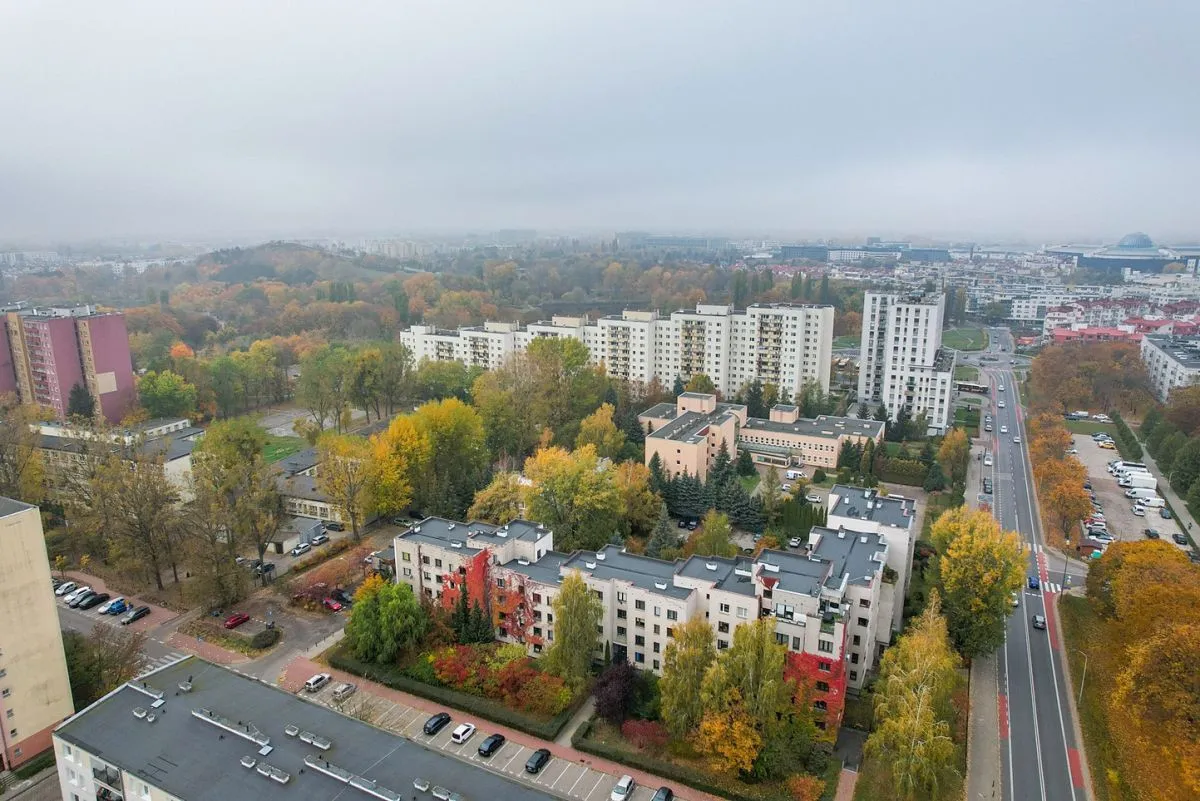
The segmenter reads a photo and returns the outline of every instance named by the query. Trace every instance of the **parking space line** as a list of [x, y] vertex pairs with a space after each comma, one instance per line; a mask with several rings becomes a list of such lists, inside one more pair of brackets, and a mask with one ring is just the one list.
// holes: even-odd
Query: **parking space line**
[[585, 767], [583, 771], [580, 775], [575, 781], [572, 785], [570, 789], [565, 792], [569, 795], [573, 795], [575, 790], [578, 785], [588, 773], [589, 769]]
[[[571, 764], [565, 760], [559, 760], [563, 765], [563, 770], [555, 777], [554, 781], [561, 777], [562, 775]], [[546, 785], [547, 782], [539, 780], [538, 784]], [[548, 778], [548, 771], [547, 774], [545, 778]]]
[[524, 752], [525, 747], [519, 744], [516, 751], [509, 759], [501, 770], [506, 772], [514, 760]]
[[591, 796], [599, 787], [606, 774], [600, 773], [594, 785], [583, 798], [586, 799], [590, 798]]
[[[568, 777], [572, 770], [580, 766], [572, 764], [559, 776], [551, 786], [551, 789], [557, 789], [558, 785], [564, 778]], [[578, 777], [576, 777], [576, 781], [578, 781]]]

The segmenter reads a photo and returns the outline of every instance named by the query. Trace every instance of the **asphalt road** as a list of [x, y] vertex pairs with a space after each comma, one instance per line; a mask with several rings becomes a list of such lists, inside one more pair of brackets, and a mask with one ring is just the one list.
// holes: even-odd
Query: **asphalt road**
[[[119, 619], [97, 613], [95, 609], [85, 610], [72, 609], [61, 603], [57, 603], [61, 628], [73, 630], [88, 635], [96, 625], [105, 625], [120, 628]], [[149, 670], [187, 655], [155, 639], [156, 633], [149, 630], [142, 651], [145, 658], [145, 670]]]
[[[1006, 364], [986, 370], [985, 377], [991, 386], [991, 410], [994, 417], [993, 510], [1004, 529], [1020, 533], [1028, 549], [1027, 575], [1039, 577], [1040, 590], [1023, 589], [1019, 604], [1010, 618], [1000, 664], [1000, 721], [1002, 745], [1003, 798], [1012, 801], [1086, 801], [1062, 658], [1059, 648], [1054, 597], [1068, 579], [1075, 584], [1084, 578], [1073, 562], [1064, 570], [1064, 561], [1045, 552], [1033, 500], [1033, 478], [1026, 448], [1025, 420], [1017, 399], [1013, 374]], [[1034, 629], [1032, 616], [1041, 615], [1047, 619], [1048, 629]], [[1012, 352], [1012, 338], [1005, 332], [993, 338], [993, 348], [998, 338]], [[1008, 426], [1008, 434], [999, 434], [1001, 426]], [[1000, 400], [1006, 401], [1006, 408], [997, 408]], [[1015, 435], [1021, 437], [1021, 444], [1013, 443]]]

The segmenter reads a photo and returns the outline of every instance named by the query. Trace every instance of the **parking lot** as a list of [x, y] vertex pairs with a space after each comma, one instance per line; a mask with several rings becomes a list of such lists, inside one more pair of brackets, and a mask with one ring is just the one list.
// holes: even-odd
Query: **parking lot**
[[1172, 534], [1179, 530], [1174, 520], [1161, 518], [1157, 509], [1148, 510], [1145, 517], [1134, 516], [1131, 509], [1134, 502], [1124, 496], [1125, 490], [1117, 485], [1117, 479], [1107, 472], [1107, 462], [1120, 457], [1117, 451], [1100, 448], [1089, 435], [1077, 434], [1073, 436], [1074, 446], [1078, 451], [1077, 457], [1084, 465], [1099, 503], [1103, 508], [1109, 532], [1118, 540], [1134, 541], [1145, 539], [1144, 529], [1153, 528], [1160, 532], [1163, 540], [1169, 542]]
[[[478, 755], [478, 746], [492, 731], [486, 721], [464, 718], [460, 713], [450, 712], [455, 718], [434, 736], [424, 734], [423, 725], [430, 716], [429, 712], [368, 694], [361, 689], [340, 705], [333, 702], [333, 689], [340, 683], [335, 680], [315, 694], [300, 692], [301, 696], [336, 709], [430, 748], [439, 749], [482, 768], [496, 772], [535, 788], [582, 801], [606, 801], [619, 776], [553, 755], [537, 775], [525, 773], [524, 767], [535, 748], [509, 740], [489, 758]], [[473, 722], [479, 729], [463, 744], [451, 742], [453, 729], [462, 722]], [[632, 796], [633, 801], [650, 801], [656, 788], [638, 784]]]

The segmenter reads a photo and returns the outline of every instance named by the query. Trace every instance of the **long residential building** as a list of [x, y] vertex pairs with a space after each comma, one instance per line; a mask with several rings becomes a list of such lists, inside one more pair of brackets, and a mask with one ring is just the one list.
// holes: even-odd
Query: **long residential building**
[[866, 292], [864, 299], [858, 396], [859, 402], [884, 404], [892, 418], [902, 406], [914, 417], [922, 413], [926, 414], [928, 429], [934, 432], [944, 432], [952, 420], [952, 400], [955, 351], [942, 347], [945, 297], [942, 293], [915, 293], [909, 294]]
[[686, 473], [704, 479], [723, 447], [734, 458], [741, 451], [749, 451], [755, 464], [786, 469], [792, 467], [835, 468], [843, 442], [864, 443], [869, 439], [882, 443], [885, 426], [883, 422], [822, 415], [814, 419], [799, 418], [799, 407], [787, 404], [777, 404], [769, 412], [769, 418], [748, 417], [746, 405], [718, 402], [715, 394], [683, 393], [672, 403], [664, 402], [642, 412], [637, 419], [645, 433], [645, 460], [648, 465], [656, 454], [665, 472], [670, 476]]
[[0, 584], [5, 590], [0, 596], [0, 700], [0, 770], [10, 770], [50, 748], [52, 730], [74, 712], [71, 689], [57, 611], [51, 588], [51, 578], [39, 508], [0, 496]]
[[477, 800], [550, 801], [554, 797], [538, 788], [385, 731], [241, 673], [190, 656], [123, 684], [58, 727], [52, 738], [63, 801], [330, 801], [394, 801], [414, 795], [413, 781], [419, 777], [462, 798]]
[[816, 383], [826, 393], [829, 387], [834, 317], [832, 305], [754, 304], [743, 310], [721, 304], [697, 304], [695, 310], [676, 311], [665, 317], [654, 311], [630, 311], [592, 321], [585, 317], [555, 316], [550, 320], [522, 326], [515, 323], [492, 322], [450, 331], [426, 325], [413, 326], [399, 335], [416, 360], [457, 361], [491, 370], [501, 366], [511, 354], [521, 352], [537, 337], [575, 338], [587, 346], [592, 364], [601, 365], [614, 377], [645, 383], [655, 378], [670, 387], [677, 377], [685, 381], [698, 374], [706, 374], [720, 393], [730, 396], [752, 381], [777, 385], [781, 397], [793, 398], [807, 383]]
[[861, 688], [898, 631], [911, 560], [915, 501], [839, 485], [830, 492], [830, 524], [812, 529], [802, 550], [766, 550], [757, 556], [729, 558], [696, 556], [670, 561], [629, 553], [617, 546], [568, 554], [554, 551], [553, 531], [532, 521], [514, 520], [504, 525], [427, 518], [398, 534], [393, 545], [397, 580], [443, 608], [453, 608], [465, 588], [472, 599], [485, 598], [501, 639], [525, 644], [531, 655], [540, 655], [554, 640], [553, 602], [563, 577], [578, 572], [603, 605], [596, 658], [606, 653], [640, 668], [661, 673], [665, 651], [676, 627], [700, 614], [712, 625], [717, 649], [729, 648], [735, 627], [765, 616], [774, 617], [777, 639], [799, 660], [812, 660], [817, 679], [836, 695], [846, 686]]
[[1148, 335], [1141, 339], [1141, 352], [1154, 393], [1160, 401], [1166, 402], [1173, 388], [1192, 386], [1200, 382], [1200, 337], [1183, 337]]
[[0, 330], [0, 394], [16, 391], [22, 403], [35, 404], [52, 409], [59, 419], [66, 419], [71, 393], [76, 386], [84, 387], [94, 400], [95, 415], [115, 424], [124, 418], [136, 403], [136, 392], [124, 315], [119, 313], [101, 313], [91, 306], [64, 308], [35, 308], [19, 305], [0, 307], [5, 316]]

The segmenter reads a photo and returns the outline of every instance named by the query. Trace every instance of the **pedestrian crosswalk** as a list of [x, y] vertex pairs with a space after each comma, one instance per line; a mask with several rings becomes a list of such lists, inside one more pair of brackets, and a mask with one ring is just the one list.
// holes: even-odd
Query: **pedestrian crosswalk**
[[1057, 583], [1046, 582], [1041, 585], [1046, 593], [1061, 593], [1062, 589], [1061, 585]]
[[139, 675], [143, 675], [149, 672], [175, 662], [189, 655], [179, 651], [174, 651], [162, 656], [154, 657], [143, 654], [143, 662]]

